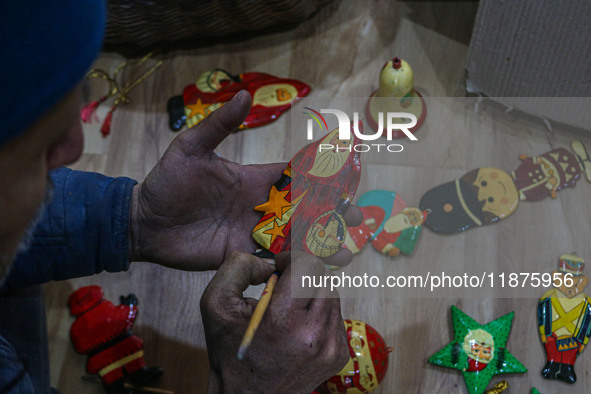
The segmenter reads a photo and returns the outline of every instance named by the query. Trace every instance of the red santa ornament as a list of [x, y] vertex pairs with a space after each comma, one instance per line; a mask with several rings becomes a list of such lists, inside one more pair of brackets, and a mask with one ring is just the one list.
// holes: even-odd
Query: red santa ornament
[[[304, 147], [294, 156], [284, 171], [283, 175], [271, 188], [267, 202], [254, 208], [264, 214], [253, 230], [253, 239], [264, 248], [261, 255], [273, 256], [279, 252], [293, 249], [306, 251], [320, 257], [327, 257], [336, 253], [344, 242], [347, 229], [342, 215], [350, 204], [357, 189], [361, 173], [360, 153], [351, 148], [361, 141], [352, 131], [349, 139], [339, 139], [339, 129], [335, 129], [319, 140]], [[358, 128], [363, 131], [362, 123], [359, 121]]]
[[132, 393], [125, 386], [126, 381], [136, 385], [142, 385], [162, 375], [162, 370], [156, 367], [146, 368], [144, 360], [143, 341], [131, 332], [137, 313], [138, 298], [132, 294], [120, 297], [121, 304], [116, 306], [111, 302], [103, 298], [103, 290], [98, 286], [85, 286], [76, 291], [68, 298], [68, 306], [72, 315], [77, 316], [70, 330], [70, 337], [77, 352], [88, 356], [86, 367], [87, 373], [99, 375], [108, 393], [115, 394], [127, 394]]
[[394, 257], [400, 253], [407, 254], [412, 253], [418, 240], [422, 225], [428, 213], [413, 207], [408, 207], [405, 201], [395, 191], [379, 190], [371, 190], [362, 195], [356, 203], [363, 215], [362, 223], [356, 227], [349, 227], [344, 246], [354, 253], [358, 253], [370, 239], [375, 249], [384, 254]]
[[296, 101], [310, 93], [310, 88], [307, 84], [294, 79], [280, 78], [266, 73], [254, 72], [242, 73], [238, 75], [233, 75], [222, 69], [213, 69], [200, 74], [196, 83], [186, 86], [183, 92], [183, 103], [187, 127], [191, 127], [198, 123], [211, 113], [229, 101], [241, 90], [246, 90], [252, 95], [252, 107], [240, 129], [256, 127], [265, 125], [273, 121], [290, 108]]
[[355, 254], [360, 252], [367, 243], [374, 235], [384, 221], [385, 214], [384, 209], [378, 206], [361, 206], [357, 205], [362, 214], [362, 222], [359, 226], [353, 227], [348, 227], [344, 247], [345, 247]]
[[336, 375], [326, 381], [322, 388], [326, 391], [332, 394], [362, 393], [365, 394], [376, 390], [383, 379], [386, 373], [388, 366], [388, 358], [392, 348], [387, 346], [381, 335], [370, 325], [358, 320], [344, 320], [349, 343], [350, 357], [349, 361], [343, 369]]

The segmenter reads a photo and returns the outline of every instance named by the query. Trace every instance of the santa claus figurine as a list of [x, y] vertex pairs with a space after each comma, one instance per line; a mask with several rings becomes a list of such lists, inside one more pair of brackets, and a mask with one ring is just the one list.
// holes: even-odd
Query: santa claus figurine
[[477, 329], [471, 330], [466, 335], [462, 347], [468, 358], [468, 368], [464, 371], [471, 372], [479, 372], [485, 369], [494, 357], [494, 341], [492, 335], [483, 329]]
[[359, 253], [367, 243], [371, 239], [378, 230], [382, 224], [384, 219], [385, 213], [381, 207], [372, 205], [368, 206], [361, 206], [357, 205], [362, 214], [362, 221], [360, 225], [355, 227], [348, 227], [345, 242], [342, 246], [348, 249], [354, 254]]
[[426, 213], [412, 207], [407, 207], [406, 203], [399, 195], [392, 191], [382, 190], [373, 190], [362, 194], [357, 204], [363, 215], [362, 223], [356, 227], [349, 227], [346, 240], [344, 246], [357, 254], [370, 239], [373, 247], [380, 252], [393, 257], [401, 253], [406, 254], [412, 253], [418, 240]]
[[136, 295], [120, 296], [121, 304], [117, 306], [103, 298], [103, 290], [98, 286], [87, 286], [79, 289], [72, 294], [67, 301], [70, 311], [76, 318], [70, 329], [70, 337], [77, 352], [88, 356], [86, 367], [88, 373], [99, 375], [108, 393], [115, 394], [128, 394], [132, 393], [125, 386], [126, 381], [136, 385], [142, 385], [162, 375], [162, 370], [156, 367], [146, 368], [144, 360], [143, 341], [130, 331], [136, 318], [138, 301]]
[[422, 225], [427, 214], [414, 207], [408, 207], [390, 217], [384, 224], [383, 230], [376, 235], [372, 243], [375, 249], [392, 257], [397, 255], [401, 252], [405, 254], [411, 254], [414, 248], [420, 234]]

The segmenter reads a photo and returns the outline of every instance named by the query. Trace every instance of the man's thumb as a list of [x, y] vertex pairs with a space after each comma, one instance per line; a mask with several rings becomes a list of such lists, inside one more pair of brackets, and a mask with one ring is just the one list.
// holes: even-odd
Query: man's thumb
[[193, 127], [181, 134], [182, 141], [189, 146], [194, 153], [200, 150], [212, 151], [231, 133], [239, 128], [250, 111], [251, 103], [251, 98], [249, 93], [244, 90], [240, 90], [233, 98]]

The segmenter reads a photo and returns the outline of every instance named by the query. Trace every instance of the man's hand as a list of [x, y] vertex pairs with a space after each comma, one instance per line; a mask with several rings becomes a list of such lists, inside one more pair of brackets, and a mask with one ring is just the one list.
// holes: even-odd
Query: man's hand
[[[233, 253], [222, 265], [206, 289], [201, 300], [201, 309], [210, 363], [209, 393], [309, 393], [324, 381], [339, 372], [349, 359], [349, 353], [346, 333], [340, 311], [340, 302], [338, 298], [326, 298], [331, 295], [328, 289], [318, 289], [313, 298], [291, 298], [291, 284], [295, 271], [309, 275], [322, 275], [325, 271], [323, 261], [306, 253], [289, 252], [276, 255], [276, 266], [246, 253]], [[243, 292], [248, 286], [262, 284], [275, 270], [282, 272], [262, 321], [243, 359], [238, 361], [236, 354], [257, 302], [253, 299], [243, 298]], [[293, 270], [289, 259], [293, 259]]]
[[266, 201], [270, 187], [281, 175], [286, 163], [262, 165], [241, 165], [217, 156], [213, 151], [227, 136], [238, 128], [249, 112], [251, 99], [247, 92], [241, 91], [229, 102], [192, 128], [180, 134], [172, 143], [158, 163], [142, 183], [134, 188], [130, 211], [130, 261], [148, 261], [175, 268], [189, 270], [201, 270], [216, 269], [232, 251], [255, 251], [255, 245], [251, 232], [261, 215], [252, 208]]
[[[147, 261], [178, 269], [191, 270], [202, 270], [217, 269], [224, 259], [235, 251], [255, 251], [256, 245], [251, 232], [262, 215], [253, 208], [267, 201], [270, 188], [280, 177], [287, 163], [260, 165], [241, 165], [217, 156], [214, 150], [226, 137], [240, 126], [250, 110], [251, 99], [247, 91], [241, 91], [230, 101], [192, 128], [180, 134], [171, 144], [161, 159], [142, 183], [134, 187], [130, 210], [129, 261]], [[343, 266], [351, 262], [353, 255], [347, 249], [342, 249], [334, 255], [324, 259], [325, 263], [336, 266]], [[343, 215], [348, 225], [356, 226], [360, 223], [362, 215], [359, 209], [350, 207]]]

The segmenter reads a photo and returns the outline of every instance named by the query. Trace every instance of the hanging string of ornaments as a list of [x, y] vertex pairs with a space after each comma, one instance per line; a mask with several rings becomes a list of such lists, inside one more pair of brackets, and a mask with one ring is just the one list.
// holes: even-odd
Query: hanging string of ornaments
[[152, 75], [163, 63], [161, 59], [136, 78], [131, 78], [126, 81], [122, 81], [124, 70], [133, 65], [136, 69], [135, 71], [142, 69], [149, 59], [153, 57], [157, 52], [151, 52], [140, 59], [134, 59], [123, 62], [116, 67], [111, 77], [108, 72], [98, 68], [94, 68], [89, 71], [86, 76], [86, 80], [101, 79], [107, 81], [109, 85], [109, 89], [106, 95], [95, 101], [89, 103], [84, 106], [81, 111], [81, 120], [85, 123], [92, 123], [93, 120], [99, 122], [96, 112], [99, 105], [111, 98], [115, 97], [110, 109], [101, 126], [101, 132], [104, 138], [110, 133], [112, 118], [114, 112], [120, 104], [127, 104], [131, 103], [130, 92]]

